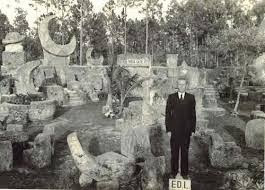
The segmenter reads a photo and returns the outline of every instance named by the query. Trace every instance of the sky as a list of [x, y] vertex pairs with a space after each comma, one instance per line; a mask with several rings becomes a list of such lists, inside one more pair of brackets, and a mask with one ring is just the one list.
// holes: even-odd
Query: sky
[[[2, 13], [6, 14], [8, 17], [10, 22], [12, 23], [16, 14], [16, 13], [15, 9], [19, 7], [28, 12], [27, 19], [31, 28], [34, 24], [34, 22], [42, 13], [46, 13], [46, 12], [45, 8], [41, 7], [38, 8], [38, 10], [34, 10], [33, 8], [28, 5], [33, 2], [31, 1], [33, 0], [0, 0], [1, 1], [0, 5], [0, 9]], [[94, 11], [97, 12], [101, 11], [103, 7], [108, 0], [90, 0], [93, 4]], [[140, 14], [138, 9], [134, 8], [130, 8], [129, 10], [128, 8], [128, 18], [142, 18], [145, 16]], [[167, 7], [171, 0], [159, 0], [164, 3], [163, 4], [163, 12], [165, 13], [167, 9]]]

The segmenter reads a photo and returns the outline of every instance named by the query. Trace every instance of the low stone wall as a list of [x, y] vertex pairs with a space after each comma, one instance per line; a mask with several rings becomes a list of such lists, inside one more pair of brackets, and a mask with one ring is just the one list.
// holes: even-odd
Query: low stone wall
[[5, 94], [1, 96], [1, 103], [8, 102], [14, 102], [16, 98], [17, 98], [15, 94], [7, 95], [9, 94]]
[[28, 119], [29, 105], [12, 104], [8, 103], [3, 103], [2, 105], [3, 109], [7, 111], [9, 116], [7, 122], [8, 123], [13, 123], [26, 124], [28, 121]]
[[67, 74], [67, 84], [71, 86], [72, 83], [78, 83], [80, 87], [81, 88], [85, 91], [89, 92], [92, 90], [88, 88], [92, 88], [96, 90], [97, 91], [102, 91], [106, 92], [107, 90], [107, 85], [105, 77], [106, 69], [109, 66], [86, 66], [72, 65], [74, 66], [69, 66], [69, 68]]
[[168, 77], [168, 73], [169, 71], [168, 67], [162, 66], [152, 66], [151, 69], [151, 74], [154, 76], [164, 77]]
[[29, 120], [33, 121], [40, 120], [45, 120], [53, 118], [54, 115], [56, 110], [56, 101], [54, 100], [46, 100], [44, 101], [37, 101], [31, 102], [31, 104], [30, 105], [26, 105], [5, 103], [1, 104], [1, 109], [7, 112], [8, 116], [7, 123], [22, 124], [26, 124]]
[[44, 120], [52, 119], [55, 113], [56, 109], [56, 101], [54, 100], [46, 100], [44, 101], [37, 101], [31, 102], [30, 106], [29, 107], [29, 118], [31, 121]]

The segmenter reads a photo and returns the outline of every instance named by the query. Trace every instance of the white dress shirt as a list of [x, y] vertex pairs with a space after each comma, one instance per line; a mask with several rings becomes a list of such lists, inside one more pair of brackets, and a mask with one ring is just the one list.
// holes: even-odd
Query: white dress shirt
[[178, 92], [178, 95], [179, 99], [183, 99], [184, 101], [185, 93], [186, 92], [180, 93], [182, 92]]

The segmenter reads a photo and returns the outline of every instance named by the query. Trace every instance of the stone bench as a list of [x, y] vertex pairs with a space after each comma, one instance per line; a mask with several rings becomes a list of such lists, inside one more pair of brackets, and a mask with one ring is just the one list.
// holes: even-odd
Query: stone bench
[[265, 112], [265, 104], [257, 104], [256, 106], [256, 110], [262, 111]]
[[211, 143], [209, 147], [209, 157], [211, 165], [215, 168], [236, 168], [242, 165], [243, 161], [243, 157], [241, 153], [241, 147], [237, 146], [235, 142], [224, 142], [222, 138], [219, 134], [216, 133], [212, 133], [210, 139], [211, 137]]
[[42, 101], [35, 101], [31, 102], [31, 103], [29, 107], [29, 119], [32, 121], [40, 121], [52, 119], [55, 113], [56, 109], [56, 100], [46, 100]]

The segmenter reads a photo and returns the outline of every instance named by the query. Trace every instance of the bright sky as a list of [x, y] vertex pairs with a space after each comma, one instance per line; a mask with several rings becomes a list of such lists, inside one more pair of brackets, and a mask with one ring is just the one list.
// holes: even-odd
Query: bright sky
[[[32, 27], [34, 22], [42, 13], [46, 13], [46, 9], [43, 7], [39, 7], [38, 10], [34, 10], [33, 8], [28, 5], [33, 2], [31, 1], [33, 0], [0, 0], [1, 1], [0, 5], [0, 9], [2, 13], [6, 14], [8, 17], [10, 22], [12, 22], [16, 14], [15, 8], [16, 9], [18, 7], [22, 8], [22, 9], [27, 11], [28, 13], [27, 19], [30, 25], [30, 27]], [[93, 3], [94, 9], [94, 11], [97, 12], [101, 11], [103, 7], [108, 0], [89, 0]], [[140, 14], [137, 9], [133, 8], [129, 8], [131, 9], [128, 9], [128, 17], [131, 18], [140, 18], [144, 16]], [[167, 11], [167, 7], [171, 0], [159, 0], [164, 3], [163, 4], [163, 12]]]
[[[30, 27], [32, 27], [34, 23], [34, 22], [41, 14], [46, 13], [46, 9], [43, 7], [38, 7], [38, 10], [34, 10], [33, 8], [28, 5], [33, 2], [31, 1], [33, 0], [1, 0], [0, 7], [1, 12], [2, 12], [8, 16], [10, 22], [12, 23], [16, 13], [15, 8], [19, 7], [28, 12], [27, 20], [28, 20]], [[93, 3], [94, 7], [94, 11], [97, 12], [101, 11], [103, 7], [108, 0], [89, 0]], [[128, 8], [128, 17], [131, 18], [142, 18], [145, 16], [140, 14], [138, 9], [134, 8], [130, 8], [129, 10]], [[163, 2], [163, 13], [165, 13], [169, 4], [172, 0], [160, 0], [160, 2]], [[242, 5], [246, 10], [251, 9], [252, 5], [251, 6], [250, 0], [243, 0], [243, 4]], [[182, 0], [175, 0], [178, 1], [184, 1]]]

